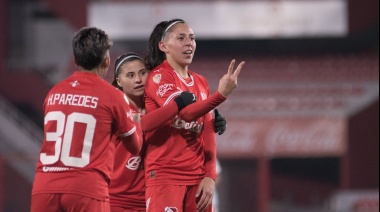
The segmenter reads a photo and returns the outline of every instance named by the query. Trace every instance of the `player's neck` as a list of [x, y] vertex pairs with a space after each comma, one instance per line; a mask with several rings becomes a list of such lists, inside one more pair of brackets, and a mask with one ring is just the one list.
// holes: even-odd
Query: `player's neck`
[[128, 95], [128, 100], [129, 98], [130, 102], [140, 113], [145, 110], [145, 107], [144, 100], [141, 96], [139, 97], [129, 97]]
[[78, 67], [79, 69], [79, 71], [84, 72], [94, 73], [95, 74], [102, 78], [104, 78], [107, 71], [107, 70], [102, 69], [101, 67], [97, 67], [93, 69], [89, 70], [85, 69], [82, 67]]
[[178, 69], [174, 69], [175, 72], [183, 78], [186, 79], [190, 76], [188, 73], [187, 69], [185, 70]]
[[187, 66], [182, 66], [177, 63], [173, 61], [169, 61], [171, 60], [169, 59], [167, 60], [170, 65], [178, 75], [179, 75], [183, 78], [185, 79], [189, 77], [188, 70], [188, 66], [186, 65]]

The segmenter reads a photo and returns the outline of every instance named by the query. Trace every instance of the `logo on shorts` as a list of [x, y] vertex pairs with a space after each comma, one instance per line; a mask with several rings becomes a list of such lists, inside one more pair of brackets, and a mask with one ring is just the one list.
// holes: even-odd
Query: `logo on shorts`
[[161, 79], [161, 74], [157, 74], [153, 77], [153, 81], [157, 84], [159, 84]]
[[178, 212], [178, 209], [175, 207], [166, 207], [165, 210], [165, 212]]

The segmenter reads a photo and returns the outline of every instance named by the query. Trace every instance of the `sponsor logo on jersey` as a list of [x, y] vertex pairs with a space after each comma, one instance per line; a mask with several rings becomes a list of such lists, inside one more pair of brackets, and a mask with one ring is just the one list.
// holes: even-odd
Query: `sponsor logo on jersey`
[[173, 90], [173, 84], [166, 84], [159, 86], [159, 87], [156, 93], [157, 96], [163, 97], [168, 91]]
[[178, 212], [178, 209], [175, 207], [165, 207], [165, 212]]
[[140, 166], [141, 158], [140, 156], [137, 156], [133, 157], [129, 159], [127, 165], [126, 163], [126, 168], [130, 169], [131, 170], [137, 170]]
[[198, 133], [198, 134], [202, 132], [203, 127], [203, 123], [198, 123], [198, 121], [187, 122], [184, 120], [183, 120], [178, 116], [176, 116], [173, 121], [172, 127], [176, 128], [177, 129], [184, 129], [189, 131]]
[[70, 83], [72, 87], [75, 87], [81, 84], [76, 80], [72, 82], [70, 82]]
[[159, 84], [162, 76], [161, 74], [157, 74], [153, 77], [153, 81], [157, 84]]
[[74, 169], [75, 168], [65, 167], [51, 167], [43, 166], [42, 169], [43, 172], [57, 172], [66, 171]]
[[194, 93], [193, 95], [192, 93], [193, 99], [192, 101], [196, 101], [196, 97]]

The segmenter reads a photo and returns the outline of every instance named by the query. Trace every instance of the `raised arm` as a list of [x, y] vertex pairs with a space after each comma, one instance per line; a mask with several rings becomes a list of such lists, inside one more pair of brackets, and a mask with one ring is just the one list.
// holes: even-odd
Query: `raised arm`
[[218, 89], [212, 96], [203, 101], [199, 101], [194, 104], [190, 105], [182, 110], [179, 114], [180, 117], [186, 121], [191, 121], [203, 116], [226, 100], [228, 96], [232, 93], [237, 86], [237, 79], [240, 72], [242, 68], [245, 63], [244, 61], [239, 64], [237, 68], [233, 71], [235, 60], [232, 60], [228, 69], [227, 73], [221, 78], [219, 82]]

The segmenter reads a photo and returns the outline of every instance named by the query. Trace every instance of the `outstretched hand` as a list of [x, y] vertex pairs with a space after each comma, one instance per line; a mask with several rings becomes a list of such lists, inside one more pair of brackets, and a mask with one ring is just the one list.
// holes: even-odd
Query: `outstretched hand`
[[220, 94], [227, 98], [233, 91], [237, 86], [237, 79], [240, 72], [242, 68], [245, 63], [244, 61], [241, 62], [235, 70], [234, 69], [233, 71], [236, 60], [234, 59], [233, 59], [230, 64], [228, 69], [227, 74], [226, 74], [220, 79], [219, 83], [218, 90]]

